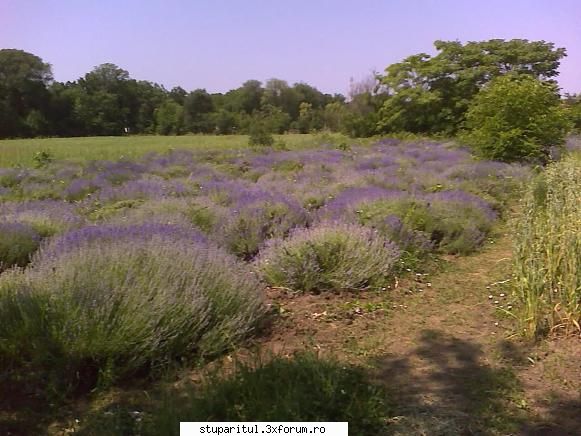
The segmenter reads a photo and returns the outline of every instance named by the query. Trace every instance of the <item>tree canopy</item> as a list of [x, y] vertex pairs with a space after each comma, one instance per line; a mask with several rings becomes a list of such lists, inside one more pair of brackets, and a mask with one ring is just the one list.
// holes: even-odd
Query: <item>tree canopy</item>
[[509, 73], [529, 75], [543, 81], [548, 81], [557, 76], [560, 61], [566, 54], [565, 48], [555, 48], [553, 43], [541, 41], [491, 39], [487, 41], [462, 43], [455, 41], [437, 41], [433, 44], [438, 52], [435, 56], [422, 53], [407, 57], [403, 61], [388, 66], [380, 80], [384, 90], [389, 96], [385, 101], [380, 111], [380, 120], [378, 127], [380, 131], [405, 131], [419, 133], [442, 133], [453, 134], [459, 130], [471, 101], [481, 88], [496, 77]]
[[570, 126], [564, 110], [561, 106], [559, 97], [555, 84], [543, 82], [529, 75], [511, 73], [494, 79], [475, 97], [467, 112], [465, 126], [468, 130], [464, 137], [484, 158], [506, 161], [531, 160], [546, 160], [551, 147], [562, 144]]
[[0, 137], [16, 136], [21, 132], [28, 136], [33, 136], [42, 132], [46, 123], [45, 115], [49, 102], [47, 87], [53, 80], [51, 66], [38, 57], [25, 51], [13, 49], [1, 49], [0, 54]]
[[[364, 137], [394, 132], [457, 135], [463, 127], [474, 129], [477, 110], [472, 108], [471, 121], [467, 120], [468, 111], [483, 92], [490, 93], [488, 85], [503, 76], [527, 77], [544, 84], [554, 85], [561, 59], [566, 55], [565, 49], [543, 41], [493, 39], [479, 42], [439, 41], [434, 42], [436, 54], [418, 53], [387, 67], [382, 75], [375, 72], [357, 82], [352, 80], [348, 96], [327, 94], [302, 81], [292, 84], [276, 77], [263, 82], [254, 79], [245, 81], [241, 86], [224, 93], [210, 93], [201, 87], [190, 91], [178, 86], [168, 91], [160, 84], [132, 79], [128, 71], [112, 63], [101, 64], [76, 81], [62, 83], [54, 82], [50, 65], [35, 55], [14, 49], [0, 50], [0, 137], [115, 135], [125, 134], [248, 133], [258, 130], [263, 133], [310, 132], [325, 129], [342, 132], [355, 137]], [[568, 118], [577, 129], [581, 129], [581, 100], [575, 95], [563, 99]], [[512, 79], [502, 86], [515, 87], [515, 93], [525, 84]], [[482, 101], [478, 99], [480, 111], [484, 110]], [[557, 89], [553, 87], [555, 98], [559, 99]]]

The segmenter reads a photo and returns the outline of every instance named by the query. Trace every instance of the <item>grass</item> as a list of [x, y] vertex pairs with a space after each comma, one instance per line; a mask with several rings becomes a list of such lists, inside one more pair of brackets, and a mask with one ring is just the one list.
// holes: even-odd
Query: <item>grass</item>
[[201, 386], [189, 385], [164, 392], [151, 410], [138, 410], [139, 419], [135, 419], [127, 407], [110, 408], [93, 415], [83, 428], [81, 424], [79, 434], [136, 435], [179, 435], [179, 421], [221, 422], [261, 421], [325, 422], [348, 421], [350, 435], [363, 435], [380, 434], [385, 427], [385, 420], [391, 410], [385, 390], [369, 382], [364, 371], [358, 367], [343, 364], [333, 359], [323, 359], [311, 353], [301, 353], [291, 358], [277, 357], [264, 361], [259, 358], [252, 364], [239, 363], [234, 373], [228, 376], [218, 372], [208, 374]]
[[581, 268], [581, 154], [570, 156], [561, 161], [550, 166], [531, 186], [525, 198], [522, 212], [515, 224], [514, 272], [515, 278], [514, 291], [520, 304], [519, 318], [525, 335], [532, 338], [552, 331], [572, 328], [581, 332], [581, 276], [579, 272]]
[[[173, 148], [204, 150], [234, 150], [248, 147], [248, 135], [187, 135], [185, 136], [138, 136], [61, 138], [0, 140], [0, 167], [8, 167], [20, 165], [26, 167], [33, 166], [38, 152], [46, 152], [56, 160], [64, 159], [79, 161], [102, 160], [115, 160], [123, 157], [132, 159], [150, 152], [163, 152]], [[305, 149], [326, 142], [343, 142], [347, 138], [339, 134], [287, 134], [285, 135], [276, 135], [277, 142], [284, 142], [287, 147], [293, 149]]]

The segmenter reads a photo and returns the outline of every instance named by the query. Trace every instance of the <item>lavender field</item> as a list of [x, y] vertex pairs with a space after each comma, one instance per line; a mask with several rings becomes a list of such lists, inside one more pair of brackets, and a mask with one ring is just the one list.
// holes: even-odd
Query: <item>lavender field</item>
[[494, 221], [502, 214], [504, 204], [530, 174], [525, 166], [473, 159], [468, 151], [450, 145], [431, 142], [410, 143], [385, 139], [371, 146], [337, 149], [331, 145], [303, 151], [189, 151], [179, 150], [147, 155], [136, 160], [97, 161], [81, 164], [64, 161], [48, 162], [38, 168], [0, 168], [0, 191], [3, 237], [26, 242], [19, 251], [3, 249], [1, 260], [4, 269], [14, 265], [25, 266], [32, 256], [35, 264], [48, 252], [57, 255], [84, 238], [94, 242], [125, 239], [136, 241], [158, 233], [162, 238], [192, 232], [194, 245], [208, 244], [237, 257], [251, 270], [259, 251], [269, 252], [296, 239], [309, 239], [301, 229], [320, 229], [348, 224], [359, 230], [344, 232], [354, 235], [362, 231], [366, 239], [384, 237], [398, 261], [417, 260], [429, 253], [469, 254], [484, 243]]
[[427, 268], [428, 264], [442, 255], [464, 256], [479, 251], [493, 236], [495, 225], [531, 174], [530, 167], [475, 159], [468, 151], [451, 143], [386, 139], [369, 145], [337, 146], [330, 144], [303, 150], [277, 150], [270, 148], [183, 150], [153, 153], [131, 160], [77, 162], [62, 160], [40, 162], [34, 167], [0, 168], [0, 360], [11, 389], [35, 392], [46, 400], [87, 394], [91, 390], [141, 378], [158, 378], [174, 365], [201, 363], [263, 336], [278, 322], [279, 313], [266, 297], [268, 287], [299, 294], [335, 293], [341, 291], [390, 294], [397, 279]]

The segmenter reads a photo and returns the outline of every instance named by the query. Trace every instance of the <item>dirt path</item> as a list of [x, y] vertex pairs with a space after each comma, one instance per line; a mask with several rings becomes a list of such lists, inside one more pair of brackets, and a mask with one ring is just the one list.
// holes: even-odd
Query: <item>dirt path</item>
[[458, 435], [463, 434], [581, 435], [581, 342], [576, 338], [547, 341], [538, 346], [527, 345], [516, 339], [509, 339], [514, 326], [509, 316], [501, 316], [501, 309], [511, 310], [508, 292], [500, 283], [509, 278], [510, 242], [506, 234], [476, 255], [449, 260], [444, 272], [432, 276], [416, 275], [416, 279], [401, 284], [388, 301], [384, 295], [303, 296], [291, 298], [278, 294], [272, 296], [287, 320], [267, 345], [278, 353], [306, 346], [353, 361], [369, 365], [372, 374], [391, 391], [398, 413], [390, 421], [390, 434]]

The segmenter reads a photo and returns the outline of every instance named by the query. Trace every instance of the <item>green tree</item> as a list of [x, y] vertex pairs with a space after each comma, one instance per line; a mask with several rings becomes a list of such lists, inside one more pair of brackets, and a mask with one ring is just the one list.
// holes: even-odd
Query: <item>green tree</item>
[[156, 109], [155, 113], [156, 127], [156, 133], [163, 135], [179, 135], [183, 133], [183, 107], [172, 99], [168, 99], [161, 104], [160, 107]]
[[354, 137], [367, 137], [372, 136], [377, 133], [378, 115], [379, 110], [386, 95], [381, 93], [379, 79], [377, 73], [372, 73], [360, 81], [355, 81], [351, 79], [349, 95], [349, 100], [347, 104], [347, 114], [343, 117], [341, 129], [345, 134]]
[[505, 161], [532, 160], [546, 160], [550, 148], [562, 144], [570, 126], [565, 113], [561, 106], [556, 86], [552, 83], [542, 82], [532, 76], [514, 73], [494, 79], [476, 96], [467, 113], [465, 125], [467, 130], [462, 138], [484, 157]]
[[224, 109], [221, 109], [214, 113], [213, 114], [213, 118], [215, 127], [218, 134], [230, 134], [235, 132], [238, 126], [238, 121], [235, 113], [229, 111]]
[[251, 114], [255, 111], [260, 110], [264, 90], [260, 81], [254, 80], [248, 80], [239, 88], [232, 90], [225, 94], [224, 99], [224, 108], [229, 111], [237, 113], [242, 113]]
[[495, 77], [510, 73], [525, 74], [543, 81], [548, 81], [557, 76], [560, 61], [566, 54], [565, 48], [555, 48], [554, 44], [542, 41], [492, 39], [487, 41], [462, 43], [455, 41], [436, 41], [434, 44], [439, 54], [432, 56], [424, 53], [416, 54], [386, 68], [385, 75], [380, 78], [383, 89], [389, 96], [384, 102], [380, 112], [379, 128], [382, 132], [402, 130], [419, 133], [442, 133], [453, 134], [459, 129], [470, 103], [479, 90]]
[[184, 102], [184, 116], [186, 128], [192, 132], [197, 133], [212, 133], [215, 127], [211, 119], [210, 115], [215, 109], [212, 97], [205, 89], [197, 89], [187, 95], [187, 96]]
[[566, 94], [564, 100], [564, 106], [567, 112], [568, 117], [572, 124], [573, 128], [576, 132], [581, 132], [581, 94], [577, 95]]
[[307, 133], [312, 130], [314, 118], [314, 113], [313, 108], [311, 103], [302, 102], [299, 107], [299, 116], [296, 123], [296, 127], [300, 133]]
[[121, 135], [129, 124], [131, 111], [128, 102], [130, 97], [129, 92], [130, 77], [128, 72], [109, 62], [96, 67], [77, 82], [79, 89], [75, 96], [75, 111], [79, 119], [83, 123], [86, 134], [93, 135]]
[[345, 119], [350, 114], [345, 104], [338, 101], [334, 101], [326, 105], [322, 114], [324, 127], [325, 128], [332, 131], [337, 132], [341, 130], [344, 124]]
[[174, 101], [182, 106], [184, 105], [185, 100], [188, 93], [182, 88], [178, 86], [172, 88], [169, 93], [169, 98], [170, 98]]
[[50, 96], [47, 87], [53, 80], [50, 64], [45, 63], [39, 57], [21, 50], [11, 49], [0, 49], [0, 137], [31, 136], [47, 133], [46, 115], [48, 110]]

